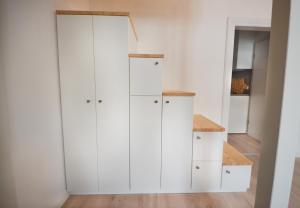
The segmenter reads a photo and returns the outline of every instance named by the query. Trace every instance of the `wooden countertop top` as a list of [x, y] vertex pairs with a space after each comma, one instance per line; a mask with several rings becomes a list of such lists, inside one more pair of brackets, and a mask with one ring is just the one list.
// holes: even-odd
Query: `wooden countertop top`
[[91, 15], [108, 16], [128, 16], [133, 32], [136, 39], [136, 41], [138, 41], [138, 37], [133, 21], [131, 16], [129, 12], [115, 11], [91, 11], [73, 10], [56, 10], [56, 15]]
[[165, 96], [194, 96], [197, 94], [193, 92], [183, 91], [176, 91], [178, 90], [174, 91], [170, 90], [166, 90], [164, 91], [163, 91], [162, 95]]
[[130, 53], [132, 54], [128, 54], [128, 57], [133, 58], [164, 58], [164, 54], [136, 54]]
[[224, 142], [223, 159], [223, 165], [233, 166], [237, 165], [246, 166], [253, 165], [253, 162], [246, 157], [231, 145], [226, 142]]
[[193, 131], [196, 132], [224, 132], [225, 130], [225, 128], [219, 125], [207, 118], [199, 114], [195, 115], [194, 114], [193, 125]]

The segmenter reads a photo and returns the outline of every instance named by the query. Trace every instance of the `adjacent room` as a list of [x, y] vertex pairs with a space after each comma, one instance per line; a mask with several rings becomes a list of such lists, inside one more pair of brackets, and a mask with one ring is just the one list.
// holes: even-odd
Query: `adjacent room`
[[300, 100], [297, 90], [300, 80], [300, 0], [256, 0], [96, 0], [0, 0], [0, 207], [9, 208], [205, 208], [300, 208]]

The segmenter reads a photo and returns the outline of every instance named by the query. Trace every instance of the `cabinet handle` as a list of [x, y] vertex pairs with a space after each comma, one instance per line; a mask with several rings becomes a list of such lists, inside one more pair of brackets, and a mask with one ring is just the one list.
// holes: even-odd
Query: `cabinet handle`
[[98, 100], [98, 103], [102, 103], [102, 100]]
[[231, 172], [228, 170], [226, 170], [226, 174], [230, 174]]
[[88, 99], [87, 101], [86, 99], [86, 103], [90, 103], [92, 101]]
[[195, 137], [199, 140], [203, 139], [199, 136]]
[[155, 99], [154, 103], [158, 103], [157, 99], [156, 101]]
[[156, 66], [160, 63], [156, 61], [154, 64]]
[[197, 167], [195, 168], [199, 170], [201, 168], [199, 166], [195, 166]]
[[171, 101], [166, 101], [166, 104], [169, 104], [170, 102]]

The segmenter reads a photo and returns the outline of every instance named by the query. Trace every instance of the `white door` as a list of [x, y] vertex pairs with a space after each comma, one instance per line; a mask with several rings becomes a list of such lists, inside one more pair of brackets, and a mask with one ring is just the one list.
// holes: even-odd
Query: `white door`
[[94, 70], [93, 39], [92, 16], [76, 16], [58, 15], [57, 20], [59, 59], [61, 90], [62, 113], [63, 121], [64, 143], [67, 187], [69, 193], [94, 193], [98, 191], [97, 160], [96, 116], [95, 105]]
[[163, 59], [159, 58], [130, 58], [130, 94], [133, 95], [161, 95], [162, 93], [162, 64]]
[[99, 152], [98, 158], [99, 162], [99, 182], [100, 192], [105, 193], [125, 193], [129, 191], [129, 70], [128, 47], [128, 17], [112, 16], [93, 16], [94, 32], [94, 43], [95, 63], [96, 85], [97, 111], [97, 129]]
[[192, 181], [192, 185], [193, 191], [208, 192], [215, 191], [219, 191], [221, 187], [222, 166], [222, 162], [220, 161], [195, 161], [193, 162]]
[[162, 108], [161, 96], [131, 96], [130, 115], [130, 145], [131, 187], [131, 191], [134, 193], [155, 193], [160, 191], [161, 158], [161, 106]]
[[190, 191], [191, 187], [191, 177], [192, 155], [192, 144], [193, 114], [193, 97], [163, 97], [163, 112], [162, 135], [162, 190], [165, 192], [181, 192]]

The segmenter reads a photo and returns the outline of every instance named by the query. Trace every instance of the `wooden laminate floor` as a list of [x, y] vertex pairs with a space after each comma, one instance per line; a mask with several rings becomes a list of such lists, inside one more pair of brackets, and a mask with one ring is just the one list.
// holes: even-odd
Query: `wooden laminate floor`
[[[139, 195], [100, 195], [78, 196], [70, 196], [62, 208], [252, 208], [254, 204], [257, 179], [258, 164], [259, 160], [260, 144], [258, 141], [244, 134], [229, 135], [229, 143], [235, 147], [241, 152], [254, 162], [254, 166], [252, 174], [251, 186], [247, 193], [210, 193], [188, 194], [151, 194], [147, 195], [143, 194]], [[300, 208], [300, 160], [299, 158], [296, 162], [293, 186], [289, 208]]]

